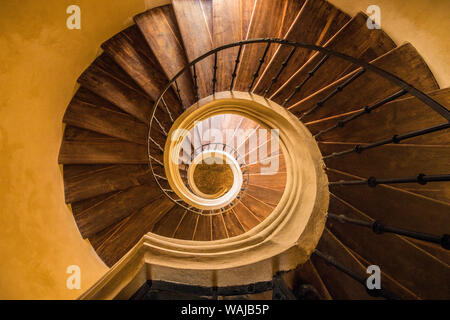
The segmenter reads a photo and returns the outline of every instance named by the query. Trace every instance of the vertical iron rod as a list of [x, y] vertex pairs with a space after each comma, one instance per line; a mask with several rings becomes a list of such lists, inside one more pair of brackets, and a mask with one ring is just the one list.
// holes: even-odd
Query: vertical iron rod
[[232, 74], [232, 78], [230, 86], [230, 91], [232, 91], [234, 86], [235, 81], [237, 74], [238, 67], [240, 62], [242, 52], [243, 44], [240, 44], [239, 47], [238, 53], [236, 58], [235, 63], [234, 69]]
[[256, 81], [256, 80], [258, 77], [263, 64], [264, 64], [265, 60], [266, 57], [271, 44], [271, 42], [269, 39], [268, 41], [263, 54], [260, 60], [259, 59], [259, 64], [257, 69], [253, 76], [253, 78], [248, 90], [248, 92], [251, 92]]
[[304, 80], [298, 85], [294, 88], [294, 90], [284, 101], [282, 105], [284, 107], [289, 103], [292, 98], [296, 95], [309, 80], [309, 79], [313, 77], [316, 71], [326, 62], [329, 57], [328, 55], [325, 55], [316, 65], [312, 70], [308, 72], [308, 74]]

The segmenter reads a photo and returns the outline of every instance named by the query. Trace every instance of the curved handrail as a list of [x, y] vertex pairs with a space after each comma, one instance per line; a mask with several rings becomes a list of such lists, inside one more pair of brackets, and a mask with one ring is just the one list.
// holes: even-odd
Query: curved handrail
[[193, 60], [183, 68], [172, 78], [156, 100], [152, 111], [149, 125], [148, 140], [148, 154], [150, 167], [152, 174], [163, 193], [170, 199], [171, 198], [160, 184], [153, 169], [151, 151], [150, 145], [151, 141], [151, 130], [153, 122], [155, 118], [156, 111], [166, 92], [175, 85], [178, 89], [177, 79], [192, 67], [194, 67], [197, 63], [214, 54], [215, 56], [219, 52], [230, 48], [252, 44], [265, 43], [269, 45], [273, 43], [292, 47], [312, 50], [323, 53], [329, 56], [333, 56], [347, 61], [362, 68], [365, 72], [367, 70], [373, 72], [388, 80], [392, 83], [399, 87], [406, 93], [408, 93], [417, 98], [443, 117], [450, 123], [450, 111], [438, 102], [420, 90], [393, 74], [363, 60], [317, 45], [300, 43], [278, 38], [257, 38], [230, 43], [213, 49]]

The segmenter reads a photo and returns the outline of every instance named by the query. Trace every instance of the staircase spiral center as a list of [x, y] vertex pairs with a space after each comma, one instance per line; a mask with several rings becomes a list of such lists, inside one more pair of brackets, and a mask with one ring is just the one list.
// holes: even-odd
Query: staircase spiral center
[[229, 164], [225, 163], [219, 158], [214, 156], [210, 156], [197, 165], [193, 171], [193, 181], [198, 190], [204, 194], [215, 198], [220, 197], [231, 189], [234, 181], [233, 172]]

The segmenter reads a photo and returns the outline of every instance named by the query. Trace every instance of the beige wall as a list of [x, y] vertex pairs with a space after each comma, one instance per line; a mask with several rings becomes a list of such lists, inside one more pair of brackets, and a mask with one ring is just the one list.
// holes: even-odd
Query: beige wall
[[[76, 79], [95, 57], [103, 40], [107, 39], [131, 23], [132, 16], [145, 10], [145, 2], [141, 0], [9, 0], [2, 2], [0, 13], [0, 193], [0, 299], [26, 298], [37, 299], [64, 299], [77, 297], [104, 273], [107, 269], [87, 243], [82, 240], [70, 211], [64, 203], [63, 183], [57, 159], [62, 133], [62, 115], [76, 88]], [[82, 30], [71, 31], [66, 28], [66, 7], [72, 4], [80, 4], [82, 17]], [[82, 274], [82, 290], [67, 290], [66, 285], [66, 267], [73, 264], [80, 265]], [[156, 4], [164, 1], [151, 1]]]
[[[61, 173], [57, 163], [57, 159], [62, 133], [62, 115], [76, 88], [76, 79], [97, 55], [101, 43], [131, 23], [132, 16], [145, 10], [146, 6], [153, 6], [169, 2], [164, 0], [9, 0], [2, 2], [0, 13], [0, 242], [0, 299], [71, 299], [76, 297], [102, 275], [107, 269], [87, 243], [82, 240], [69, 209], [65, 206]], [[398, 43], [408, 39], [419, 49], [431, 66], [442, 86], [450, 85], [448, 32], [450, 28], [448, 16], [450, 1], [432, 1], [376, 0], [382, 10], [382, 25]], [[72, 4], [79, 4], [82, 10], [82, 31], [70, 31], [65, 27], [66, 7]], [[80, 265], [82, 272], [82, 290], [67, 290], [66, 285], [66, 267], [73, 264]], [[367, 7], [369, 1], [332, 0], [350, 14]]]
[[360, 11], [366, 12], [368, 5], [378, 5], [381, 10], [381, 26], [391, 37], [398, 45], [407, 41], [413, 44], [429, 65], [439, 84], [442, 88], [450, 86], [450, 43], [449, 39], [450, 21], [450, 0], [328, 0], [333, 4], [344, 11], [352, 15]]

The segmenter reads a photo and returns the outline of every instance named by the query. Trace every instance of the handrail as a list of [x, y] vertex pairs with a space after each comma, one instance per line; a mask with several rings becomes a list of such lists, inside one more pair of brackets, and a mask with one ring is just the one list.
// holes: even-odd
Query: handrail
[[[175, 85], [179, 97], [180, 97], [179, 88], [177, 81], [179, 77], [192, 68], [194, 73], [195, 98], [198, 100], [198, 85], [196, 64], [213, 54], [215, 61], [213, 71], [214, 75], [213, 80], [213, 95], [216, 91], [215, 82], [217, 81], [216, 77], [217, 65], [217, 53], [224, 50], [235, 47], [240, 47], [236, 57], [234, 69], [231, 80], [230, 91], [232, 91], [236, 77], [236, 73], [242, 56], [242, 50], [244, 46], [263, 43], [267, 44], [263, 55], [259, 61], [258, 68], [255, 73], [249, 86], [249, 93], [251, 91], [260, 71], [268, 50], [271, 44], [277, 44], [290, 47], [307, 49], [322, 53], [325, 55], [315, 68], [317, 69], [331, 56], [345, 60], [361, 68], [348, 82], [350, 82], [365, 72], [371, 71], [388, 80], [395, 85], [401, 88], [400, 92], [393, 97], [396, 98], [405, 94], [410, 94], [420, 100], [443, 117], [450, 123], [450, 111], [438, 102], [420, 90], [393, 74], [365, 61], [321, 46], [290, 41], [285, 39], [275, 38], [257, 38], [230, 43], [216, 48], [207, 52], [190, 62], [183, 68], [172, 78], [156, 100], [152, 111], [149, 124], [148, 141], [148, 154], [150, 167], [152, 174], [161, 190], [170, 198], [165, 189], [160, 185], [153, 168], [152, 161], [156, 161], [159, 165], [162, 164], [153, 157], [152, 158], [150, 144], [152, 143], [151, 130], [154, 120], [157, 121], [155, 117], [156, 111], [166, 92]], [[286, 59], [283, 64], [279, 72], [280, 74], [290, 59]], [[341, 86], [331, 94], [336, 94], [341, 91]], [[314, 111], [319, 105], [308, 111], [304, 115]], [[374, 108], [379, 106], [376, 104]], [[311, 77], [312, 73], [308, 76]]]

